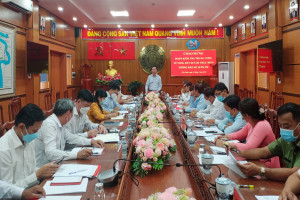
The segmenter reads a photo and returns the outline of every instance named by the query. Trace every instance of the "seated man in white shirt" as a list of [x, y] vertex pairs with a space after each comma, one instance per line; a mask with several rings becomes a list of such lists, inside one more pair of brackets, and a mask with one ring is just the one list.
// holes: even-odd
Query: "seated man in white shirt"
[[39, 183], [39, 180], [50, 177], [55, 173], [59, 166], [53, 163], [44, 162], [47, 164], [43, 166], [39, 169], [36, 168], [35, 145], [36, 144], [32, 141], [38, 137], [37, 133], [41, 126], [45, 117], [43, 111], [37, 106], [33, 104], [28, 104], [22, 108], [15, 118], [15, 126], [4, 135], [0, 139], [0, 180], [2, 180], [16, 185], [22, 187], [30, 187]]
[[39, 199], [46, 196], [44, 189], [41, 186], [37, 185], [28, 189], [25, 190], [24, 188], [16, 186], [10, 183], [5, 182], [0, 180], [0, 199], [26, 199], [24, 200], [33, 199]]
[[[214, 86], [215, 96], [220, 102], [223, 102], [225, 98], [229, 96], [229, 92], [227, 87], [224, 83], [220, 82], [219, 82]], [[216, 124], [218, 125], [220, 121], [219, 120], [211, 119], [207, 119], [205, 122], [205, 124]], [[224, 108], [225, 110], [225, 107]]]
[[85, 138], [72, 133], [67, 129], [64, 125], [68, 123], [73, 116], [74, 104], [70, 99], [64, 98], [58, 100], [55, 104], [53, 114], [46, 119], [38, 133], [38, 137], [35, 142], [35, 149], [37, 160], [37, 166], [41, 166], [45, 163], [61, 159], [67, 160], [74, 159], [85, 159], [92, 155], [92, 149], [84, 149], [78, 152], [70, 152], [65, 151], [65, 147], [66, 143], [80, 145], [91, 145], [95, 147], [101, 147], [105, 144], [100, 140], [94, 140]]
[[186, 104], [188, 104], [190, 100], [191, 95], [190, 88], [192, 85], [192, 83], [187, 80], [185, 80], [183, 87], [181, 91], [180, 100], [184, 102]]
[[118, 94], [114, 93], [111, 95], [114, 100], [118, 103], [121, 104], [127, 103], [132, 101], [133, 96], [129, 95], [123, 95], [121, 91], [122, 86], [123, 82], [120, 80], [113, 80], [115, 81], [111, 81], [119, 85], [120, 89], [118, 93], [116, 93]]
[[200, 121], [210, 119], [215, 119], [216, 123], [215, 121], [216, 124], [225, 118], [225, 111], [223, 103], [219, 101], [219, 100], [215, 98], [214, 89], [210, 88], [206, 88], [203, 92], [205, 100], [207, 107], [205, 110], [201, 110], [197, 112], [195, 116], [197, 116], [198, 117]]
[[112, 98], [112, 94], [117, 94], [120, 90], [120, 86], [115, 82], [111, 82], [109, 85], [109, 87], [107, 93], [107, 97], [103, 100], [101, 104], [103, 109], [106, 111], [113, 111], [117, 112], [119, 110], [126, 110], [126, 108], [115, 101], [113, 97]]
[[[64, 127], [70, 131], [68, 132], [87, 138], [91, 138], [96, 137], [99, 131], [100, 135], [102, 133], [106, 134], [107, 132], [106, 128], [103, 125], [91, 122], [88, 117], [87, 114], [94, 99], [92, 94], [89, 90], [85, 89], [81, 89], [78, 94], [75, 102], [75, 106], [73, 110], [73, 116], [71, 119]], [[86, 130], [89, 132], [84, 132], [84, 130]]]

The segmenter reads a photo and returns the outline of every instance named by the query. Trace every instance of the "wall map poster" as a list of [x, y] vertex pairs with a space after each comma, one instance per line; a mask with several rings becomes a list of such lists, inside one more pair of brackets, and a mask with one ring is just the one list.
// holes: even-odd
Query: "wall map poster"
[[2, 97], [9, 95], [14, 95], [15, 89], [15, 29], [8, 26], [6, 26], [0, 23], [0, 96]]

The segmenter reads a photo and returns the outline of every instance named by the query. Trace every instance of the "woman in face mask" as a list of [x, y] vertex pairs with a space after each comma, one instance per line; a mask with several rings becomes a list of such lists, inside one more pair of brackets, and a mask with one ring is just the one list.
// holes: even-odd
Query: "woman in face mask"
[[[245, 126], [240, 130], [236, 132], [223, 136], [217, 137], [215, 142], [217, 146], [230, 148], [235, 145], [239, 150], [247, 150], [257, 148], [261, 148], [266, 146], [272, 142], [276, 140], [275, 136], [270, 125], [268, 121], [265, 120], [265, 115], [264, 110], [259, 108], [259, 104], [255, 99], [251, 98], [246, 98], [241, 101], [239, 105], [239, 109], [242, 115], [243, 119], [247, 122]], [[237, 140], [241, 143], [233, 143], [235, 142], [230, 143], [223, 140], [224, 138], [228, 140]], [[274, 161], [276, 166], [280, 166], [278, 158], [276, 156], [277, 161]], [[267, 166], [270, 166], [270, 163], [266, 163]]]
[[103, 90], [102, 89], [98, 89], [95, 94], [94, 98], [94, 102], [92, 103], [88, 112], [87, 111], [87, 115], [92, 122], [95, 123], [99, 123], [105, 120], [106, 119], [110, 119], [110, 118], [118, 116], [118, 113], [116, 113], [112, 111], [109, 112], [104, 110], [103, 109], [101, 105], [102, 101], [107, 97], [107, 93]]

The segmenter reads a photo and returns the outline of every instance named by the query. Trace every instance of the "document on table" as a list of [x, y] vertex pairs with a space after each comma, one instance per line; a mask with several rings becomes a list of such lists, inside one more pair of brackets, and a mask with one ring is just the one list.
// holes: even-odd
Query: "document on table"
[[223, 166], [225, 166], [233, 171], [237, 174], [241, 176], [242, 178], [246, 178], [248, 177], [244, 174], [243, 173], [237, 165], [237, 162], [241, 164], [244, 164], [248, 162], [246, 161], [237, 161], [236, 159], [231, 152], [229, 152], [229, 156], [232, 160], [234, 162], [230, 162], [227, 160], [225, 160], [223, 164], [225, 165]]
[[74, 185], [56, 186], [50, 186], [50, 185], [52, 181], [47, 181], [43, 187], [47, 195], [65, 194], [76, 193], [85, 193], [87, 189], [88, 182], [88, 178], [84, 178], [81, 183], [80, 185]]
[[58, 196], [48, 196], [40, 198], [39, 200], [80, 200], [82, 196], [60, 196], [56, 195]]
[[72, 183], [78, 183], [82, 181], [82, 177], [54, 177], [54, 178], [51, 182], [56, 184], [60, 184], [65, 183], [65, 184]]
[[116, 117], [112, 117], [111, 120], [120, 120], [124, 119], [124, 116], [122, 115], [120, 115]]
[[118, 142], [119, 140], [119, 134], [117, 133], [111, 133], [107, 134], [97, 134], [99, 135], [92, 139], [97, 140], [101, 140], [105, 143], [114, 142]]
[[226, 149], [222, 147], [212, 146], [209, 147], [213, 150], [213, 152], [216, 154], [224, 154], [225, 153], [226, 155]]
[[[224, 155], [213, 155], [214, 159], [213, 158], [213, 163], [211, 164], [224, 164], [225, 162], [226, 160], [226, 162], [234, 164], [234, 162], [230, 156]], [[202, 164], [201, 155], [201, 154], [198, 155], [199, 161], [199, 163]]]
[[212, 135], [204, 137], [208, 142], [210, 142], [214, 143], [216, 137], [218, 137], [218, 135]]
[[102, 155], [104, 148], [100, 148], [88, 147], [77, 147], [73, 148], [71, 152], [73, 153], [73, 152], [77, 153], [82, 150], [88, 148], [86, 149], [91, 149], [93, 152], [93, 154], [91, 155], [95, 156]]
[[224, 134], [223, 132], [216, 127], [206, 127], [202, 130], [193, 130], [193, 132], [194, 132], [198, 135], [196, 136], [201, 136], [205, 137], [206, 136], [210, 136], [214, 134]]
[[54, 177], [84, 177], [82, 176], [90, 177], [94, 176], [95, 173], [99, 166], [100, 165], [94, 165], [76, 164], [62, 164], [53, 176]]
[[117, 111], [121, 114], [128, 114], [128, 111], [126, 110], [122, 111], [124, 110], [120, 111]]
[[279, 198], [279, 196], [273, 195], [265, 195], [263, 196], [255, 195], [256, 199], [259, 200], [278, 200]]

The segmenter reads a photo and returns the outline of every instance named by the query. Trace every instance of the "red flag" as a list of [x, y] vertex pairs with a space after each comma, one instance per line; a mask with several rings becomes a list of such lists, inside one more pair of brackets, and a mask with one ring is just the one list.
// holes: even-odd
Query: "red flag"
[[111, 59], [114, 60], [134, 60], [135, 58], [135, 42], [113, 42], [111, 43], [112, 49], [111, 47], [112, 55]]
[[109, 42], [88, 42], [88, 59], [91, 60], [110, 60], [111, 58], [111, 43]]

